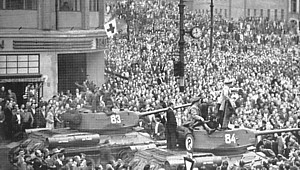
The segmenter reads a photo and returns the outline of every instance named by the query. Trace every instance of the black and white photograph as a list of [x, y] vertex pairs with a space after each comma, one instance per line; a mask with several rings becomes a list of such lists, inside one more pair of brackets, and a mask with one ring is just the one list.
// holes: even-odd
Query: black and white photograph
[[0, 170], [300, 170], [300, 0], [0, 0]]

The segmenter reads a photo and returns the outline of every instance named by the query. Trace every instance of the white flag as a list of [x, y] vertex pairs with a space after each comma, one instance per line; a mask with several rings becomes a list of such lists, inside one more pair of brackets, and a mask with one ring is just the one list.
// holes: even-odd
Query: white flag
[[111, 38], [116, 34], [117, 34], [117, 31], [116, 20], [114, 17], [114, 19], [110, 21], [105, 24], [104, 23], [104, 28], [106, 32], [108, 37]]

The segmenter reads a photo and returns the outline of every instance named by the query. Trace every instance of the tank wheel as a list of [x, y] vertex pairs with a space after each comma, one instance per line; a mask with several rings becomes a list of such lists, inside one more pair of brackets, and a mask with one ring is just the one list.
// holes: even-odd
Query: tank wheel
[[194, 136], [190, 133], [186, 135], [185, 140], [185, 147], [187, 151], [192, 152], [193, 151], [194, 143]]
[[134, 155], [130, 149], [125, 149], [121, 150], [118, 154], [118, 158], [122, 159], [123, 160], [131, 160], [134, 156]]

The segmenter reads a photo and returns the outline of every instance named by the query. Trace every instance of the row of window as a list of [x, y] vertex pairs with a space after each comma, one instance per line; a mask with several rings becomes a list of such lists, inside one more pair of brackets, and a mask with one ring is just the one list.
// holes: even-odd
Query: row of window
[[[221, 15], [225, 17], [227, 17], [227, 9], [215, 9], [215, 13]], [[202, 13], [206, 13], [204, 12], [209, 13], [210, 10], [208, 9], [202, 9]], [[199, 9], [199, 12], [201, 12], [201, 9]]]
[[[271, 16], [271, 10], [269, 9], [266, 10], [267, 13], [266, 16], [265, 16], [264, 12], [265, 14], [265, 10], [264, 9], [260, 9], [260, 14], [256, 13], [258, 12], [257, 9], [253, 9], [253, 11], [251, 14], [251, 9], [248, 9], [247, 14], [249, 17], [252, 16], [257, 17], [255, 16], [265, 17], [266, 17], [270, 18]], [[284, 9], [281, 9], [280, 14], [280, 18], [278, 18], [278, 9], [274, 9], [274, 19], [276, 20], [281, 19], [279, 20], [284, 20], [285, 14], [285, 13]]]
[[224, 9], [224, 13], [223, 14], [223, 9], [219, 9], [215, 8], [215, 13], [221, 15], [225, 17], [227, 17], [227, 9]]
[[[270, 18], [271, 16], [271, 10], [269, 9], [266, 10], [267, 13], [266, 16], [265, 15], [265, 11], [264, 9], [260, 9], [260, 14], [258, 15], [257, 13], [257, 9], [254, 9], [252, 13], [250, 8], [249, 10], [248, 8], [247, 14], [249, 17], [254, 16], [254, 17], [258, 16], [263, 17], [267, 17]], [[278, 18], [278, 9], [275, 9], [274, 12], [274, 19], [276, 20], [281, 19], [279, 20], [284, 20], [285, 14], [285, 10], [283, 9], [281, 9], [280, 14], [280, 18]], [[215, 8], [215, 14], [217, 14], [221, 15], [225, 17], [227, 17], [227, 9], [219, 9]], [[210, 12], [209, 11], [208, 9], [202, 9], [202, 13], [206, 12]], [[200, 8], [199, 11], [200, 13]]]
[[40, 56], [38, 55], [0, 55], [0, 74], [39, 74], [40, 72], [39, 67], [40, 69]]
[[[5, 10], [37, 10], [38, 2], [41, 2], [38, 0], [0, 0], [0, 9]], [[61, 11], [81, 11], [81, 7], [80, 2], [82, 0], [58, 0], [58, 9]], [[99, 0], [89, 0], [89, 7], [90, 11], [99, 11]]]

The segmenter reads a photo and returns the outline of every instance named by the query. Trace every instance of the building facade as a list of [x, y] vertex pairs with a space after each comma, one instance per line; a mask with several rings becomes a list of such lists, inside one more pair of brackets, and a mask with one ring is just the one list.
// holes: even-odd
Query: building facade
[[69, 90], [74, 91], [76, 87], [75, 82], [81, 83], [86, 79], [91, 80], [98, 84], [104, 83], [104, 70], [105, 66], [104, 51], [106, 48], [106, 34], [103, 28], [104, 22], [104, 0], [0, 0], [0, 84], [13, 90], [17, 94], [18, 102], [24, 94], [25, 87], [29, 84], [33, 84], [37, 87], [41, 87], [39, 91], [41, 97], [48, 99], [59, 92]]
[[[300, 8], [300, 4], [299, 0], [213, 0], [214, 6], [214, 10], [215, 14], [219, 14], [227, 18], [236, 20], [240, 18], [251, 17], [267, 17], [272, 20], [278, 20], [290, 22], [295, 22], [299, 27], [300, 12], [299, 14]], [[200, 11], [210, 11], [210, 5], [212, 0], [194, 0], [193, 10]]]

